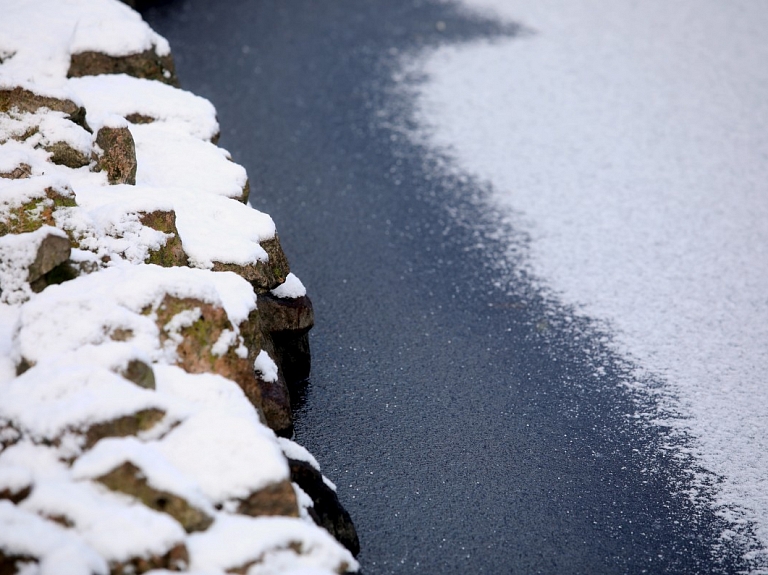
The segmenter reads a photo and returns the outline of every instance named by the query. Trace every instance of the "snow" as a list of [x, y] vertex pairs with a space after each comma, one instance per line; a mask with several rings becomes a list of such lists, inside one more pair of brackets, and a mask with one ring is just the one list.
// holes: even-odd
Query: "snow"
[[124, 117], [137, 114], [148, 117], [168, 128], [172, 128], [181, 133], [191, 135], [202, 140], [210, 140], [219, 133], [219, 128], [214, 107], [209, 101], [190, 92], [172, 87], [162, 83], [120, 74], [71, 78], [66, 85], [85, 106], [89, 123], [98, 122], [98, 118], [110, 114], [118, 114]]
[[0, 290], [0, 303], [15, 304], [28, 299], [32, 292], [28, 284], [29, 268], [34, 262], [41, 244], [46, 237], [50, 236], [67, 237], [62, 231], [54, 227], [44, 226], [33, 232], [21, 234], [8, 235], [0, 237]]
[[254, 361], [254, 370], [265, 382], [276, 382], [278, 379], [278, 367], [266, 351], [262, 350], [258, 355]]
[[[128, 503], [125, 497], [114, 494], [89, 482], [53, 481], [37, 482], [31, 495], [19, 505], [23, 509], [40, 514], [65, 517], [75, 525], [86, 543], [107, 560], [124, 561], [147, 554], [163, 555], [176, 545], [183, 542], [185, 534], [180, 525], [167, 515], [152, 510], [142, 505]], [[114, 533], [120, 533], [121, 537], [115, 537]]]
[[68, 429], [77, 429], [94, 423], [109, 421], [147, 409], [168, 410], [167, 403], [161, 397], [126, 380], [109, 370], [86, 364], [81, 360], [76, 362], [60, 361], [33, 367], [20, 376], [0, 387], [0, 418], [15, 421], [27, 433], [39, 440], [54, 440]]
[[[0, 21], [0, 53], [6, 55], [0, 69], [0, 80], [7, 77], [49, 88], [59, 88], [65, 83], [71, 54], [87, 51], [96, 51], [115, 56], [139, 53], [153, 48], [159, 56], [167, 55], [170, 51], [167, 41], [150, 29], [137, 13], [121, 3], [107, 0], [14, 0], [12, 9], [3, 9], [3, 17]], [[35, 41], [30, 43], [30, 26], [34, 23]]]
[[724, 517], [740, 523], [753, 522], [757, 539], [768, 548], [768, 425], [766, 421], [768, 342], [768, 193], [768, 66], [768, 12], [760, 2], [666, 2], [530, 0], [464, 0], [463, 6], [521, 24], [527, 32], [517, 37], [442, 46], [403, 63], [405, 68], [423, 73], [427, 80], [416, 88], [416, 118], [421, 126], [414, 138], [454, 161], [456, 168], [492, 185], [486, 208], [530, 236], [530, 270], [565, 303], [609, 326], [618, 350], [638, 364], [638, 377], [650, 376], [667, 382], [669, 409], [680, 413], [679, 425], [694, 435], [693, 452], [700, 465], [721, 478], [715, 502]]
[[0, 500], [0, 548], [8, 555], [23, 555], [41, 557], [40, 566], [40, 575], [90, 575], [95, 574], [106, 575], [109, 571], [106, 561], [79, 537], [66, 529], [13, 505], [9, 502]]
[[[242, 516], [226, 516], [220, 515], [214, 525], [204, 533], [194, 534], [189, 537], [190, 567], [194, 570], [225, 570], [241, 567], [251, 562], [261, 562], [249, 570], [249, 574], [281, 573], [291, 567], [309, 566], [333, 570], [341, 563], [346, 563], [351, 571], [356, 568], [357, 563], [345, 548], [327, 545], [333, 539], [325, 530], [315, 528], [301, 519], [276, 517], [254, 518]], [[294, 542], [301, 546], [302, 555], [298, 556], [286, 544]]]
[[271, 294], [279, 298], [290, 299], [294, 299], [302, 297], [306, 295], [306, 289], [300, 279], [294, 273], [289, 273], [286, 278], [285, 282], [276, 288], [271, 290]]
[[162, 440], [160, 447], [169, 459], [188, 476], [196, 479], [205, 495], [213, 501], [219, 502], [233, 498], [243, 498], [269, 485], [288, 479], [288, 468], [273, 434], [259, 422], [254, 409], [250, 417], [233, 417], [226, 411], [205, 411], [201, 410], [177, 427]]
[[311, 453], [307, 449], [296, 443], [286, 438], [278, 438], [278, 442], [285, 455], [290, 459], [307, 462], [313, 467], [320, 471], [320, 467], [317, 461]]

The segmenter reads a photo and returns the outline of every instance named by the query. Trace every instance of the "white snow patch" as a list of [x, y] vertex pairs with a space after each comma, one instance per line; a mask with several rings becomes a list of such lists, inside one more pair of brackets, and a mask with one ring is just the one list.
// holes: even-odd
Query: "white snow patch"
[[300, 279], [294, 273], [289, 273], [286, 278], [285, 282], [270, 292], [276, 297], [287, 299], [293, 299], [305, 296], [306, 294], [306, 289]]
[[[326, 531], [317, 528], [300, 519], [271, 517], [257, 518], [219, 514], [213, 526], [206, 533], [193, 534], [188, 539], [191, 570], [226, 570], [243, 566], [260, 559], [259, 563], [250, 569], [248, 573], [280, 573], [289, 569], [306, 566], [341, 572], [340, 566], [346, 564], [347, 570], [352, 571], [358, 569], [358, 564], [347, 550], [337, 544]], [[293, 541], [301, 547], [302, 555], [298, 555], [286, 546]]]
[[319, 471], [320, 467], [316, 459], [307, 449], [290, 439], [279, 437], [278, 442], [285, 456], [291, 459], [306, 462]]
[[118, 114], [124, 117], [134, 114], [141, 114], [180, 132], [202, 140], [210, 140], [218, 134], [219, 126], [213, 105], [207, 100], [191, 93], [159, 82], [137, 78], [122, 74], [93, 76], [69, 79], [67, 86], [85, 106], [89, 124], [93, 121], [98, 123], [98, 118], [111, 114]]
[[265, 382], [276, 382], [278, 378], [278, 367], [266, 351], [261, 350], [259, 354], [254, 361], [254, 369]]
[[650, 373], [665, 379], [679, 400], [677, 407], [696, 440], [695, 453], [704, 467], [724, 478], [716, 500], [726, 518], [754, 521], [757, 538], [768, 548], [768, 426], [764, 409], [768, 402], [768, 299], [768, 161], [768, 13], [761, 2], [667, 2], [528, 0], [465, 0], [465, 6], [492, 10], [534, 32], [517, 38], [477, 41], [428, 51], [414, 65], [429, 78], [418, 90], [416, 115], [428, 144], [454, 158], [459, 169], [493, 184], [488, 206], [530, 234], [532, 272], [584, 314], [610, 322], [619, 348]]
[[183, 542], [185, 535], [183, 528], [168, 515], [154, 511], [142, 505], [132, 503], [128, 497], [115, 494], [95, 484], [88, 482], [56, 481], [43, 481], [36, 483], [31, 495], [21, 503], [20, 508], [40, 514], [64, 517], [71, 521], [85, 542], [108, 561], [125, 561], [135, 557], [165, 554], [175, 545]]
[[106, 561], [100, 556], [76, 534], [50, 521], [45, 520], [6, 501], [0, 500], [0, 549], [8, 555], [25, 555], [39, 558], [39, 575], [105, 575], [110, 572]]
[[[96, 51], [115, 56], [120, 56], [139, 53], [153, 48], [159, 56], [170, 54], [168, 42], [149, 27], [137, 13], [122, 3], [105, 0], [18, 0], [4, 6], [3, 17], [0, 21], [0, 52], [13, 55], [0, 63], [0, 77], [11, 78], [15, 81], [33, 82], [38, 85], [59, 88], [65, 84], [71, 54], [87, 51]], [[34, 41], [30, 41], [30, 26], [34, 26]]]

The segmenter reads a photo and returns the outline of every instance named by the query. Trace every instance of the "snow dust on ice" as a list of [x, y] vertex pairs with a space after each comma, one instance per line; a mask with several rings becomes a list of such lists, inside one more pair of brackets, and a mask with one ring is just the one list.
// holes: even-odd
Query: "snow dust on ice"
[[[700, 466], [721, 479], [714, 499], [717, 511], [734, 525], [749, 526], [764, 549], [768, 546], [768, 197], [768, 10], [762, 2], [586, 0], [464, 0], [462, 8], [520, 25], [522, 33], [514, 37], [443, 46], [404, 58], [403, 69], [422, 79], [403, 88], [415, 92], [416, 141], [449, 160], [454, 169], [491, 184], [485, 207], [520, 227], [531, 237], [529, 271], [564, 303], [609, 327], [618, 351], [637, 365], [638, 372], [665, 383], [670, 404], [661, 407], [679, 414], [678, 423], [692, 439], [691, 451]], [[768, 561], [764, 550], [750, 555], [756, 570]]]

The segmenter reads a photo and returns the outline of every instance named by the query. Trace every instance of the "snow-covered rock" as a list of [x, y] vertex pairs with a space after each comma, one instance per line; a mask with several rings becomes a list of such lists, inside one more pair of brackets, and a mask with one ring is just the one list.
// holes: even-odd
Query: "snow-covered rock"
[[220, 128], [210, 102], [177, 88], [169, 45], [125, 5], [115, 0], [22, 0], [2, 7], [0, 26], [0, 571], [7, 573], [123, 574], [154, 570], [264, 573], [287, 572], [340, 573], [358, 569], [354, 556], [329, 533], [357, 552], [355, 531], [311, 454], [284, 437], [293, 433], [286, 372], [308, 370], [307, 332], [314, 320], [304, 285], [290, 272], [271, 218], [245, 204], [249, 189], [247, 175], [216, 142]]

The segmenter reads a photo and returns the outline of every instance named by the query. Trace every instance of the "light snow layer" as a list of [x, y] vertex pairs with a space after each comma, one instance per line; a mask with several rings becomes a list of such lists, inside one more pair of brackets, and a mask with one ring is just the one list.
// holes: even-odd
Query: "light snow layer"
[[418, 88], [417, 117], [429, 144], [455, 159], [458, 168], [493, 184], [489, 206], [531, 234], [531, 267], [543, 282], [588, 316], [608, 321], [622, 350], [652, 374], [667, 381], [695, 441], [695, 452], [702, 466], [725, 478], [716, 497], [718, 505], [740, 508], [755, 525], [758, 538], [768, 546], [768, 260], [768, 10], [763, 2], [587, 0], [465, 0], [465, 5], [523, 25], [530, 32], [514, 38], [445, 46], [422, 55], [415, 65], [428, 79]]

